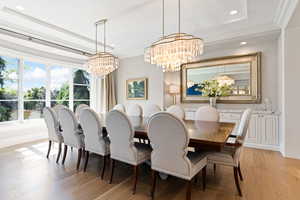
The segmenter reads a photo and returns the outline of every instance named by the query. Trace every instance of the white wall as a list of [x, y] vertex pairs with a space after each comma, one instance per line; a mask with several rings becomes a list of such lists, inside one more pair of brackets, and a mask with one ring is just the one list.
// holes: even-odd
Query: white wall
[[[161, 108], [163, 105], [163, 74], [162, 70], [154, 65], [149, 64], [144, 62], [144, 56], [139, 56], [137, 57], [133, 57], [129, 58], [121, 59], [120, 66], [117, 71], [117, 102], [124, 104], [136, 103], [144, 107], [148, 103], [158, 104]], [[134, 78], [141, 78], [143, 77], [148, 78], [148, 100], [126, 100], [126, 80]]]
[[[206, 49], [204, 54], [199, 58], [202, 59], [227, 56], [252, 53], [260, 51], [262, 52], [262, 64], [261, 68], [262, 78], [262, 99], [268, 98], [271, 100], [274, 112], [278, 110], [278, 89], [279, 85], [278, 80], [278, 36], [275, 36], [268, 39], [255, 39], [249, 40], [247, 45], [240, 47], [236, 41], [234, 46], [234, 44], [226, 44], [220, 45], [216, 47], [210, 47]], [[247, 104], [218, 104], [218, 108], [225, 109], [229, 109], [236, 108], [236, 109], [248, 107], [253, 107], [253, 109], [258, 109], [262, 108], [261, 105]], [[165, 73], [165, 83], [167, 84], [174, 83], [180, 85], [180, 72], [176, 73]], [[172, 104], [172, 99], [169, 95], [165, 95], [165, 106]], [[202, 104], [184, 104], [185, 107], [197, 107]], [[176, 98], [179, 99], [180, 95]]]
[[300, 147], [299, 143], [300, 139], [300, 134], [299, 125], [300, 121], [299, 117], [300, 109], [299, 103], [300, 95], [299, 91], [300, 79], [299, 77], [300, 73], [300, 41], [299, 37], [300, 33], [300, 5], [299, 2], [295, 12], [291, 19], [290, 23], [284, 31], [284, 55], [283, 53], [284, 61], [284, 67], [283, 80], [284, 114], [283, 118], [284, 122], [284, 130], [285, 136], [284, 145], [285, 155], [288, 157], [296, 158], [300, 159]]

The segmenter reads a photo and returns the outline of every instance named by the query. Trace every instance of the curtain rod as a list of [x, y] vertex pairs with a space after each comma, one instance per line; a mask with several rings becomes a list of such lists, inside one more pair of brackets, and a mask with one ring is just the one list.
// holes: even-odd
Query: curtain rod
[[28, 35], [3, 28], [0, 27], [0, 33], [3, 34], [17, 38], [32, 42], [39, 44], [45, 45], [46, 46], [51, 47], [69, 52], [81, 55], [87, 56], [91, 56], [93, 55], [92, 53], [77, 49], [59, 44], [49, 41], [42, 39], [41, 39]]

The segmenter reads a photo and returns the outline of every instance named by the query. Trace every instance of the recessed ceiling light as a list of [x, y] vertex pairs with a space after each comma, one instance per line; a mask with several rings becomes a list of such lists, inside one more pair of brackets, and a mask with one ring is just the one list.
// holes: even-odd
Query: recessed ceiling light
[[236, 10], [231, 10], [230, 13], [230, 15], [235, 15], [239, 12]]
[[241, 47], [242, 45], [246, 45], [248, 43], [244, 41], [245, 42], [240, 42]]
[[23, 11], [24, 9], [25, 8], [19, 5], [15, 7], [17, 8], [16, 9], [20, 11]]

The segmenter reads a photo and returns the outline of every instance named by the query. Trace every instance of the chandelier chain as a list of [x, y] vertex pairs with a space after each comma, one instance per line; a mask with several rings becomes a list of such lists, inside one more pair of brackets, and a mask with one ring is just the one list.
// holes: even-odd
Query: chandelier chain
[[180, 33], [180, 32], [181, 26], [180, 28], [181, 24], [180, 22], [181, 16], [181, 0], [178, 0], [178, 33]]
[[164, 32], [164, 0], [162, 0], [162, 36], [163, 38], [165, 33]]

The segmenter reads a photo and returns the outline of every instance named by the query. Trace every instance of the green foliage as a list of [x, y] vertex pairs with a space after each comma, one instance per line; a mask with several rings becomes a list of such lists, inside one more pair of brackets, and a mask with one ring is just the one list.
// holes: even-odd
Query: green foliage
[[73, 82], [74, 80], [74, 84], [84, 84], [88, 85], [89, 83], [89, 77], [88, 72], [87, 72], [83, 70], [78, 70], [76, 71], [75, 72], [74, 77]]
[[218, 81], [216, 80], [205, 80], [201, 85], [201, 91], [203, 92], [203, 96], [214, 97], [228, 96], [230, 95], [232, 90], [231, 86], [226, 84], [220, 85]]
[[4, 73], [6, 66], [6, 64], [4, 59], [0, 57], [0, 87], [3, 88], [4, 84]]

